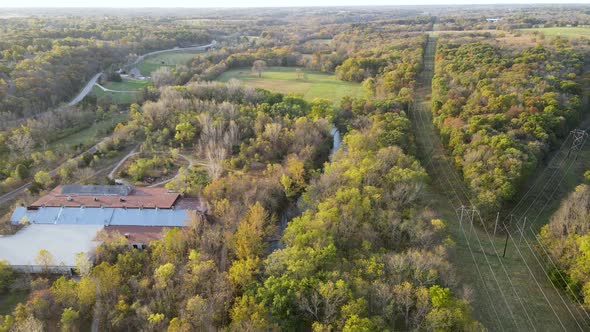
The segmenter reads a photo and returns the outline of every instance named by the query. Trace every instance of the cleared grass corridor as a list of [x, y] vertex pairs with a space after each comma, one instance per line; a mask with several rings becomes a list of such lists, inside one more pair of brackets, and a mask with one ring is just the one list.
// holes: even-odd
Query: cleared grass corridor
[[495, 237], [492, 231], [481, 226], [485, 223], [491, 224], [471, 209], [473, 199], [452, 164], [433, 125], [430, 104], [431, 85], [434, 72], [434, 59], [436, 48], [436, 39], [430, 36], [425, 49], [423, 70], [419, 77], [414, 107], [409, 112], [412, 121], [422, 163], [429, 173], [431, 181], [426, 191], [425, 200], [447, 221], [452, 240], [456, 242], [456, 247], [450, 258], [457, 270], [458, 291], [465, 285], [473, 288], [473, 301], [474, 315], [491, 331], [590, 331], [587, 316], [580, 308], [572, 304], [572, 300], [563, 292], [556, 289], [545, 274], [542, 257], [536, 257], [533, 250], [537, 242], [532, 231], [522, 240], [513, 233], [509, 239], [506, 258], [501, 258], [506, 234], [499, 232]]

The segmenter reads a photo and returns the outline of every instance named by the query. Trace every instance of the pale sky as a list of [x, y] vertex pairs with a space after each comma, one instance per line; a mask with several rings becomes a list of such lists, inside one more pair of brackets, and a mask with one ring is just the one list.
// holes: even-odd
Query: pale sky
[[281, 7], [304, 6], [352, 6], [359, 5], [363, 6], [372, 5], [432, 5], [455, 4], [498, 4], [525, 3], [590, 3], [590, 0], [567, 0], [563, 1], [555, 0], [441, 0], [245, 0], [138, 0], [26, 0], [0, 0], [0, 8], [3, 7], [191, 7], [195, 8], [214, 7]]

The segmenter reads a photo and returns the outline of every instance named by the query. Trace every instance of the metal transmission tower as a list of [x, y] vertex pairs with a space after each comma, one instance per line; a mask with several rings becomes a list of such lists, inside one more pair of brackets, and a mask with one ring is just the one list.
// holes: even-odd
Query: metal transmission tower
[[588, 133], [584, 130], [578, 129], [574, 129], [571, 133], [573, 140], [572, 144], [568, 152], [567, 157], [569, 157], [573, 152], [574, 158], [576, 160], [583, 146], [585, 141], [588, 136]]
[[[541, 202], [544, 204], [548, 204], [552, 201], [553, 191], [561, 182], [564, 175], [562, 175], [563, 172], [567, 173], [572, 164], [577, 160], [579, 154], [587, 140], [588, 134], [585, 130], [577, 129], [573, 129], [565, 140], [571, 140], [571, 144], [568, 149], [566, 155], [565, 153], [565, 149], [559, 151], [549, 166], [549, 167], [553, 172], [549, 178], [547, 179], [540, 195]], [[569, 157], [573, 156], [573, 162]], [[563, 153], [566, 156], [561, 156]], [[565, 167], [565, 170], [561, 169]]]

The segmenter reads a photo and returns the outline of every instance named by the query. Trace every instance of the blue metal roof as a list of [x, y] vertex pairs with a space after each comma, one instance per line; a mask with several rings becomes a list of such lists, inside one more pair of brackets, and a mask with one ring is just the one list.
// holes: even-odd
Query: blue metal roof
[[76, 225], [94, 225], [117, 226], [156, 226], [179, 227], [186, 226], [189, 219], [189, 210], [179, 209], [136, 209], [114, 208], [95, 208], [73, 207], [42, 207], [36, 210], [27, 210], [24, 208], [16, 208], [10, 220], [12, 224], [18, 224], [24, 217], [30, 224], [53, 224]]

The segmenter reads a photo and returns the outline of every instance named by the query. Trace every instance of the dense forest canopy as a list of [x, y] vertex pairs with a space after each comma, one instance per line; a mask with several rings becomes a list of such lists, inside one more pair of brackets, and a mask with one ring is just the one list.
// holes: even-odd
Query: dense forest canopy
[[[457, 218], [435, 195], [437, 181], [430, 176], [431, 148], [420, 145], [415, 108], [422, 100], [431, 106], [436, 138], [439, 134], [454, 165], [482, 212], [494, 212], [516, 201], [528, 180], [544, 163], [559, 142], [584, 118], [588, 37], [562, 38], [516, 29], [550, 27], [579, 27], [590, 23], [588, 6], [492, 6], [396, 7], [173, 10], [169, 9], [106, 10], [62, 9], [13, 10], [0, 19], [0, 196], [17, 198], [0, 202], [0, 233], [14, 233], [22, 227], [7, 223], [10, 207], [32, 202], [58, 184], [113, 184], [117, 182], [162, 186], [204, 206], [204, 213], [192, 213], [185, 227], [167, 229], [143, 250], [132, 248], [124, 235], [100, 233], [93, 266], [80, 258], [76, 276], [26, 275], [0, 261], [0, 295], [23, 296], [20, 304], [8, 307], [0, 318], [0, 331], [83, 330], [93, 324], [100, 330], [117, 331], [482, 331], [496, 327], [482, 324], [492, 313], [482, 311], [483, 293], [457, 272], [456, 262], [470, 270], [479, 265], [464, 265], [465, 242], [455, 237]], [[581, 184], [542, 231], [540, 239], [557, 263], [555, 271], [567, 275], [567, 287], [588, 306], [586, 202], [589, 186]], [[214, 47], [176, 56], [177, 63], [156, 60], [147, 79], [129, 100], [91, 94], [75, 107], [63, 107], [96, 73], [105, 73], [101, 83], [125, 83], [122, 70], [146, 52], [208, 43], [216, 39]], [[332, 90], [352, 83], [364, 93], [333, 100], [256, 88], [244, 80], [214, 81], [229, 69], [261, 80], [270, 68], [281, 68], [283, 84], [306, 83], [310, 72], [329, 78]], [[425, 77], [427, 49], [434, 39], [437, 44], [432, 83]], [[51, 252], [41, 252], [39, 260], [51, 261]]]
[[465, 181], [476, 196], [479, 205], [488, 210], [498, 209], [503, 203], [514, 198], [524, 179], [534, 171], [551, 147], [560, 139], [564, 138], [580, 118], [582, 103], [580, 79], [585, 57], [566, 40], [562, 39], [516, 50], [491, 44], [479, 37], [465, 38], [459, 44], [443, 37], [438, 43], [436, 71], [433, 81], [432, 109], [435, 115], [435, 121], [443, 139], [454, 156], [455, 164], [462, 172]]

